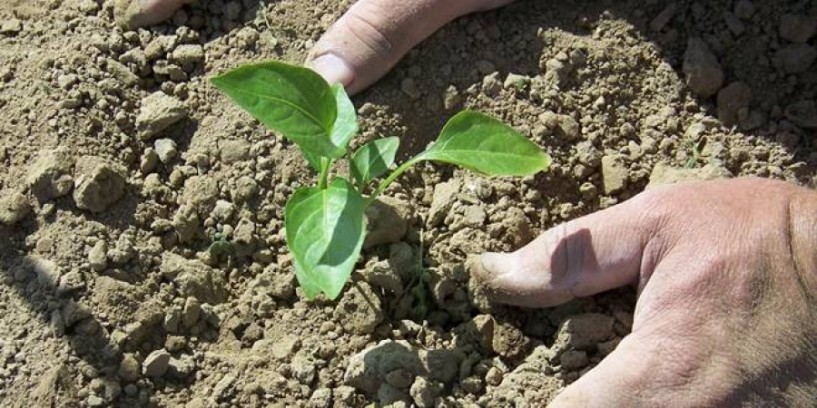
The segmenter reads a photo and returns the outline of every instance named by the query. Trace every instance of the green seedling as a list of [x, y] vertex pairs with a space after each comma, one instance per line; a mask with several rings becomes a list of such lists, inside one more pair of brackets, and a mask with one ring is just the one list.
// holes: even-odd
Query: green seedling
[[[349, 278], [360, 253], [366, 232], [365, 209], [398, 177], [420, 161], [434, 161], [452, 164], [489, 176], [522, 176], [534, 174], [547, 168], [551, 158], [526, 138], [501, 121], [477, 112], [463, 111], [451, 118], [443, 128], [436, 142], [424, 151], [398, 166], [376, 185], [371, 184], [388, 172], [394, 162], [400, 139], [394, 137], [381, 138], [366, 144], [351, 154], [347, 148], [350, 141], [358, 132], [356, 110], [341, 85], [330, 86], [320, 75], [310, 69], [278, 62], [265, 62], [240, 67], [211, 79], [214, 85], [264, 125], [278, 132], [297, 145], [310, 165], [318, 174], [317, 186], [298, 188], [288, 200], [285, 211], [286, 243], [292, 255], [297, 280], [308, 298], [313, 298], [322, 292], [330, 299], [337, 298]], [[344, 157], [348, 158], [351, 180], [331, 174], [334, 162]]]
[[213, 259], [218, 260], [226, 259], [228, 256], [233, 255], [235, 249], [232, 243], [228, 240], [220, 233], [216, 233], [211, 243], [207, 249]]
[[700, 160], [703, 147], [705, 143], [705, 139], [698, 142], [690, 141], [685, 142], [685, 144], [689, 153], [689, 156], [685, 164], [685, 168], [689, 169], [699, 167]]

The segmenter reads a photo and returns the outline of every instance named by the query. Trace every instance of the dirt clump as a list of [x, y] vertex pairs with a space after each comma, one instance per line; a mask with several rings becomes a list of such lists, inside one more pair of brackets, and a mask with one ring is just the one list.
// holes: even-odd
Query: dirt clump
[[57, 150], [41, 152], [37, 159], [29, 170], [27, 181], [28, 187], [33, 195], [42, 203], [67, 195], [74, 186], [74, 180], [72, 174], [74, 163], [74, 159], [66, 149], [57, 149]]
[[141, 107], [138, 115], [136, 118], [135, 125], [141, 139], [146, 140], [150, 139], [165, 129], [182, 119], [187, 115], [187, 110], [182, 102], [175, 98], [167, 95], [162, 92], [155, 92], [141, 100]]
[[74, 200], [78, 208], [97, 213], [105, 211], [112, 205], [121, 199], [125, 193], [126, 181], [122, 171], [107, 163], [101, 162], [93, 164], [96, 160], [92, 159], [89, 163], [80, 166], [73, 195]]
[[11, 193], [6, 193], [2, 199], [0, 199], [0, 221], [8, 225], [14, 224], [24, 219], [31, 211], [31, 207], [26, 197], [18, 192], [9, 192]]
[[720, 64], [705, 42], [699, 38], [690, 38], [687, 47], [684, 57], [684, 63], [683, 68], [686, 75], [686, 82], [692, 92], [704, 98], [714, 95], [722, 86], [724, 79], [724, 74]]

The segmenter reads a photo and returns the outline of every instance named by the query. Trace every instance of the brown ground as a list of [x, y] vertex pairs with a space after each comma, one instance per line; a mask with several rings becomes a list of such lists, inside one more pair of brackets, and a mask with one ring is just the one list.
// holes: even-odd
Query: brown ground
[[298, 61], [351, 2], [334, 0], [210, 1], [184, 8], [166, 25], [124, 33], [112, 23], [111, 0], [7, 0], [0, 3], [0, 355], [0, 406], [363, 406], [371, 402], [401, 406], [540, 406], [602, 359], [629, 330], [635, 296], [631, 290], [617, 291], [548, 310], [530, 311], [486, 305], [470, 287], [466, 256], [486, 250], [512, 250], [550, 226], [623, 201], [652, 184], [681, 179], [753, 175], [783, 179], [814, 187], [817, 162], [817, 74], [814, 27], [817, 22], [817, 1], [524, 1], [502, 10], [457, 20], [414, 51], [387, 78], [354, 100], [364, 124], [362, 141], [385, 135], [401, 136], [404, 156], [421, 150], [455, 111], [466, 106], [499, 116], [543, 146], [555, 159], [550, 171], [531, 178], [488, 180], [445, 166], [424, 165], [390, 189], [397, 215], [388, 211], [377, 221], [389, 231], [407, 229], [368, 250], [344, 296], [337, 302], [307, 302], [296, 287], [283, 240], [282, 205], [294, 187], [313, 181], [298, 153], [218, 94], [205, 78], [243, 62], [267, 59]]

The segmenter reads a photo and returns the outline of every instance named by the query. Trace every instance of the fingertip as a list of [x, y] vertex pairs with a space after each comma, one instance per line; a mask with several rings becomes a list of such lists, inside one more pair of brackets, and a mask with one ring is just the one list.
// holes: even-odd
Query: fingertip
[[342, 84], [345, 88], [349, 88], [354, 81], [355, 77], [354, 72], [350, 65], [343, 59], [333, 53], [325, 53], [314, 58], [307, 62], [307, 65], [318, 73], [330, 84]]
[[493, 252], [487, 252], [477, 256], [472, 256], [468, 258], [466, 267], [485, 293], [491, 300], [505, 303], [512, 302], [518, 291], [515, 286], [515, 282], [512, 277], [515, 267], [513, 254]]
[[472, 274], [492, 301], [526, 307], [548, 307], [557, 305], [571, 300], [573, 296], [568, 289], [550, 287], [550, 272], [540, 259], [524, 255], [518, 251], [511, 253], [500, 253], [490, 252], [482, 254], [470, 268]]

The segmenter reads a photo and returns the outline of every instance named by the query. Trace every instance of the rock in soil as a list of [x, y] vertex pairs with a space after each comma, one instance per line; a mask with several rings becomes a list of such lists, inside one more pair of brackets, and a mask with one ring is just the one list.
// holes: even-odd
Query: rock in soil
[[176, 254], [165, 252], [162, 258], [162, 262], [159, 268], [163, 275], [172, 281], [176, 286], [181, 295], [194, 297], [203, 303], [209, 303], [214, 304], [223, 302], [226, 297], [226, 290], [223, 278], [222, 273], [213, 269], [197, 260], [189, 260]]
[[810, 69], [817, 57], [817, 48], [808, 44], [801, 44], [791, 44], [779, 50], [776, 55], [776, 61], [779, 67], [787, 74], [798, 74], [803, 73]]
[[[26, 264], [34, 273], [39, 283], [44, 286], [49, 287], [55, 286], [58, 282], [62, 273], [58, 265], [53, 261], [37, 255], [30, 255], [25, 258]], [[77, 320], [73, 320], [64, 314], [63, 317], [66, 324], [70, 326], [74, 322], [87, 317], [86, 309], [78, 306], [74, 303], [70, 302], [65, 305], [64, 311], [71, 309], [78, 314], [83, 316]], [[82, 308], [82, 312], [78, 311]]]
[[215, 178], [206, 176], [194, 176], [187, 179], [184, 183], [184, 187], [181, 194], [181, 203], [193, 206], [200, 214], [205, 214], [211, 212], [219, 196], [219, 183]]
[[113, 13], [116, 23], [123, 29], [129, 30], [137, 28], [141, 25], [142, 19], [140, 18], [144, 12], [142, 2], [130, 0], [113, 0]]
[[157, 139], [154, 144], [154, 149], [160, 161], [165, 164], [169, 164], [176, 158], [178, 154], [177, 145], [173, 140], [164, 138], [165, 139]]
[[506, 322], [497, 322], [494, 326], [492, 344], [493, 351], [503, 357], [510, 359], [517, 359], [525, 356], [529, 351], [531, 344], [531, 340], [519, 329], [515, 326]]
[[589, 359], [587, 354], [585, 351], [575, 350], [568, 350], [563, 353], [560, 357], [560, 364], [563, 370], [567, 371], [581, 369], [589, 364]]
[[701, 168], [679, 168], [673, 167], [663, 164], [659, 164], [655, 166], [650, 176], [650, 180], [647, 188], [652, 188], [660, 185], [692, 181], [697, 181], [712, 180], [732, 177], [731, 173], [723, 167], [713, 163], [710, 163]]
[[794, 103], [785, 108], [785, 114], [786, 118], [796, 125], [808, 129], [817, 129], [817, 103], [812, 100], [807, 100]]
[[171, 356], [165, 349], [160, 349], [152, 352], [146, 357], [143, 363], [143, 374], [149, 377], [159, 377], [165, 374], [169, 366]]
[[142, 140], [148, 140], [159, 134], [159, 133], [187, 116], [188, 112], [184, 104], [179, 100], [160, 91], [157, 91], [142, 100], [140, 110], [136, 120], [136, 127]]
[[383, 261], [377, 262], [373, 260], [366, 264], [366, 266], [363, 272], [366, 282], [374, 286], [385, 289], [399, 297], [403, 292], [403, 283], [400, 276], [393, 266], [392, 268], [389, 261]]
[[514, 248], [518, 248], [534, 239], [530, 221], [524, 211], [516, 207], [510, 207], [503, 215], [501, 223], [505, 230], [505, 235], [510, 241]]
[[734, 12], [736, 16], [744, 20], [750, 19], [755, 12], [756, 8], [751, 0], [738, 0], [735, 4], [734, 8]]
[[93, 270], [98, 271], [102, 271], [106, 268], [108, 264], [107, 253], [107, 246], [104, 240], [98, 240], [94, 246], [89, 252], [89, 264]]
[[552, 375], [554, 368], [552, 362], [552, 352], [544, 344], [534, 348], [521, 364], [508, 373], [504, 375], [500, 384], [488, 392], [488, 396], [493, 400], [500, 399], [516, 399], [528, 402], [528, 406], [546, 406], [551, 399], [555, 396], [564, 385], [561, 380]]
[[603, 183], [604, 193], [609, 195], [621, 191], [626, 186], [628, 178], [628, 169], [622, 165], [616, 157], [610, 156], [604, 156], [601, 160], [601, 170]]
[[438, 225], [444, 220], [454, 202], [456, 194], [460, 191], [462, 184], [459, 180], [451, 180], [451, 181], [440, 183], [435, 186], [428, 217], [428, 224], [433, 226]]
[[0, 34], [7, 35], [13, 35], [17, 34], [22, 31], [23, 27], [22, 22], [17, 19], [8, 19], [0, 21]]
[[717, 101], [717, 106], [718, 118], [727, 126], [732, 126], [738, 122], [738, 115], [740, 110], [748, 108], [751, 101], [752, 93], [751, 88], [743, 82], [734, 82], [723, 88], [718, 92]]
[[227, 164], [232, 164], [242, 162], [249, 159], [251, 146], [246, 140], [237, 139], [235, 140], [227, 140], [219, 142], [219, 154], [221, 161]]
[[200, 224], [198, 214], [194, 206], [186, 205], [180, 206], [173, 218], [172, 223], [180, 243], [187, 243], [192, 241], [197, 235], [200, 229]]
[[74, 166], [74, 161], [67, 149], [59, 149], [41, 152], [38, 158], [29, 170], [27, 182], [31, 192], [39, 202], [43, 203], [68, 194], [74, 186], [74, 181], [71, 174]]
[[394, 243], [402, 239], [407, 230], [407, 220], [409, 220], [413, 212], [410, 204], [402, 200], [392, 197], [386, 196], [382, 196], [375, 200], [366, 210], [367, 228], [367, 232], [363, 246], [365, 248], [370, 248], [378, 245]]
[[177, 47], [169, 56], [169, 61], [183, 67], [188, 67], [204, 61], [204, 51], [202, 46], [197, 44], [185, 44]]
[[125, 188], [126, 180], [121, 171], [106, 163], [99, 163], [92, 167], [80, 170], [73, 196], [78, 208], [97, 213], [102, 212], [122, 198], [125, 192]]
[[349, 286], [334, 311], [334, 315], [338, 321], [342, 322], [344, 329], [355, 334], [371, 334], [384, 317], [380, 299], [366, 282], [357, 282]]
[[556, 340], [551, 348], [556, 356], [569, 348], [574, 349], [585, 350], [611, 338], [615, 335], [613, 328], [615, 321], [612, 317], [605, 315], [594, 313], [588, 313], [570, 317], [566, 319], [561, 325], [556, 336]]
[[236, 376], [232, 374], [228, 374], [223, 376], [215, 386], [213, 389], [213, 397], [218, 401], [222, 401], [228, 399], [230, 390], [236, 380]]
[[118, 374], [120, 378], [124, 381], [129, 383], [134, 382], [139, 379], [140, 373], [140, 365], [138, 361], [132, 353], [126, 353], [123, 358], [119, 365]]
[[797, 43], [805, 43], [812, 37], [817, 29], [817, 15], [809, 16], [810, 15], [790, 14], [784, 14], [781, 18], [779, 29], [779, 36], [785, 40]]
[[717, 58], [712, 52], [707, 44], [701, 38], [689, 38], [686, 51], [684, 55], [683, 68], [687, 84], [693, 93], [700, 97], [705, 98], [712, 96], [721, 88], [724, 78], [724, 74], [721, 66]]
[[457, 374], [462, 355], [454, 350], [428, 350], [414, 346], [403, 340], [385, 340], [362, 351], [351, 357], [344, 378], [344, 382], [372, 396], [376, 395], [385, 383], [386, 374], [401, 368], [416, 377], [422, 377], [428, 380], [447, 383], [453, 380]]
[[31, 207], [27, 199], [24, 195], [17, 192], [4, 192], [0, 198], [0, 222], [1, 222], [7, 225], [12, 225], [24, 219], [31, 211]]

